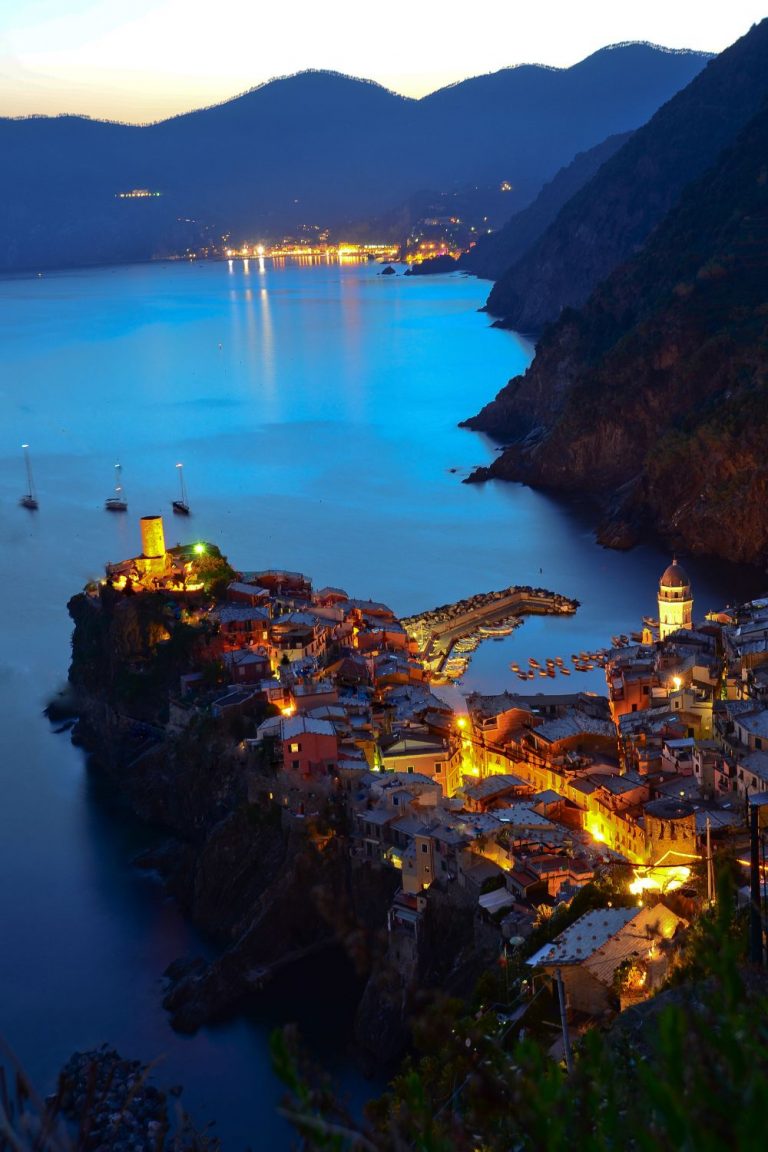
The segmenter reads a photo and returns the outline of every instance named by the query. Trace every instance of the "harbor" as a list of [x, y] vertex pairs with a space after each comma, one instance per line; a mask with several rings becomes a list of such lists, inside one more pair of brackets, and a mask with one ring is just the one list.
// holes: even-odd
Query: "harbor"
[[514, 585], [504, 589], [484, 593], [405, 618], [401, 621], [410, 638], [418, 647], [418, 658], [433, 679], [454, 682], [460, 679], [468, 666], [471, 655], [483, 641], [502, 639], [520, 625], [526, 615], [571, 615], [578, 609], [579, 601], [546, 589]]

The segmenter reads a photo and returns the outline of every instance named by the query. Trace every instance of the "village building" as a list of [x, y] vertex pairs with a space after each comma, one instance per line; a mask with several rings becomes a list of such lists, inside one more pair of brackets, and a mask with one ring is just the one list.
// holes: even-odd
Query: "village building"
[[634, 908], [605, 908], [587, 913], [529, 959], [529, 966], [544, 973], [551, 979], [561, 978], [564, 986], [566, 1006], [569, 1013], [580, 1013], [590, 1016], [600, 1016], [619, 1007], [620, 988], [616, 987], [615, 975], [620, 966], [636, 965], [635, 990], [647, 996], [659, 988], [666, 977], [672, 957], [671, 943], [685, 922], [662, 903], [652, 907]]

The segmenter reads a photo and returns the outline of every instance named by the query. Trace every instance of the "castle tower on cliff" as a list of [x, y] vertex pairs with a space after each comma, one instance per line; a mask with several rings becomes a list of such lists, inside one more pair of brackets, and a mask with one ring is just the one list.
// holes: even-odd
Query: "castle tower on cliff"
[[142, 568], [147, 574], [160, 575], [165, 571], [166, 563], [166, 552], [162, 516], [143, 516], [140, 521], [142, 548]]
[[662, 641], [668, 636], [681, 629], [692, 628], [693, 593], [689, 577], [674, 557], [672, 564], [667, 567], [660, 579], [658, 595], [659, 629], [659, 637]]

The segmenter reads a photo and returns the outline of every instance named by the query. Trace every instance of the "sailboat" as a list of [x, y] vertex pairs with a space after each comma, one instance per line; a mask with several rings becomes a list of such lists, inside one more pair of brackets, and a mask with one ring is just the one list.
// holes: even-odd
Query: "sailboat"
[[176, 466], [179, 474], [180, 488], [180, 498], [173, 501], [172, 503], [173, 513], [181, 515], [190, 515], [190, 509], [186, 492], [183, 474], [183, 463], [177, 463]]
[[121, 481], [121, 464], [115, 463], [115, 495], [106, 499], [105, 504], [105, 510], [113, 512], [126, 512], [128, 507]]
[[21, 498], [19, 502], [21, 506], [31, 510], [38, 510], [38, 502], [34, 490], [28, 444], [22, 444], [24, 454], [27, 478], [27, 491]]

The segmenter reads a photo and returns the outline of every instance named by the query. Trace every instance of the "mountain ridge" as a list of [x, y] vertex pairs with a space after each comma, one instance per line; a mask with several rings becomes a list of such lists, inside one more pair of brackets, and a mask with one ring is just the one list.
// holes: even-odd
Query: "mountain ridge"
[[695, 49], [673, 48], [646, 40], [628, 40], [605, 45], [572, 65], [549, 65], [542, 62], [524, 61], [487, 72], [465, 77], [418, 97], [413, 97], [398, 91], [370, 77], [359, 76], [336, 69], [310, 67], [290, 73], [279, 74], [243, 90], [206, 105], [196, 106], [171, 115], [148, 121], [129, 121], [74, 112], [44, 113], [23, 113], [13, 116], [0, 116], [0, 120], [14, 120], [76, 118], [108, 124], [132, 127], [150, 127], [186, 116], [224, 106], [279, 82], [306, 76], [330, 76], [369, 85], [408, 102], [419, 103], [436, 95], [478, 80], [522, 69], [532, 69], [554, 72], [565, 72], [598, 56], [615, 50], [637, 47], [650, 49], [660, 54], [699, 57], [705, 60], [713, 57], [716, 53]]
[[[293, 233], [300, 227], [342, 227], [386, 213], [421, 188], [444, 189], [512, 180], [509, 213], [532, 200], [542, 183], [574, 156], [614, 132], [633, 129], [702, 68], [703, 57], [635, 47], [600, 52], [563, 71], [511, 69], [449, 88], [414, 101], [375, 84], [325, 72], [311, 72], [261, 86], [237, 100], [143, 126], [67, 117], [0, 120], [0, 152], [12, 177], [0, 189], [0, 270], [51, 267], [161, 256], [199, 246], [228, 232], [247, 240]], [[163, 193], [150, 201], [120, 202], [118, 192], [145, 187]]]

